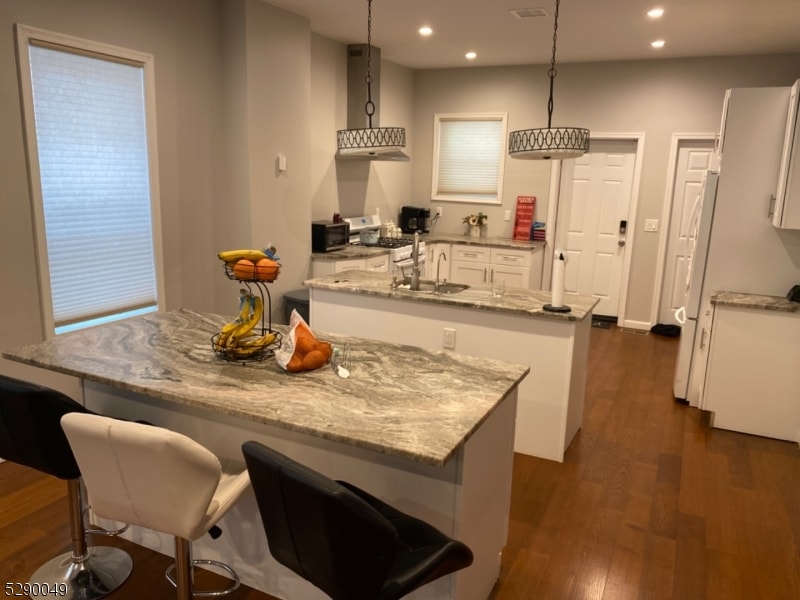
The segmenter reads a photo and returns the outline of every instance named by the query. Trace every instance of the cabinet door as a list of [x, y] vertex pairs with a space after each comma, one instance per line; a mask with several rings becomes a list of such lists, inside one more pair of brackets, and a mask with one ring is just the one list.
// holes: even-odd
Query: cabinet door
[[450, 274], [450, 280], [454, 282], [474, 285], [487, 283], [487, 275], [488, 267], [484, 264], [476, 262], [453, 260], [451, 265]]
[[530, 285], [530, 269], [526, 267], [521, 267], [492, 264], [489, 280], [492, 282], [504, 280], [507, 288], [512, 287], [528, 289]]
[[800, 403], [797, 398], [800, 387], [800, 346], [796, 343], [800, 336], [800, 315], [785, 312], [716, 306], [714, 316], [705, 393], [706, 397], [705, 408], [714, 413], [712, 424], [715, 427], [791, 441], [800, 442]]
[[[431, 244], [426, 244], [427, 251], [426, 262], [426, 279], [436, 280], [437, 275], [437, 264], [438, 262], [439, 280], [441, 281], [450, 279], [451, 244], [443, 243], [435, 243]], [[439, 258], [444, 253], [444, 258]]]
[[779, 172], [779, 176], [775, 202], [771, 216], [774, 227], [789, 229], [800, 229], [800, 117], [800, 79], [791, 87], [791, 92], [783, 150]]

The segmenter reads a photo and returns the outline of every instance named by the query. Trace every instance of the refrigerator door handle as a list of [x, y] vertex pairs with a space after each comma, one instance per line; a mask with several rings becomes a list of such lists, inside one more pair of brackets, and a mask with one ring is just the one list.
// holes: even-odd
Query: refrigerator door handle
[[706, 342], [707, 330], [704, 328], [702, 328], [701, 333], [700, 346], [700, 350], [704, 350], [705, 348]]

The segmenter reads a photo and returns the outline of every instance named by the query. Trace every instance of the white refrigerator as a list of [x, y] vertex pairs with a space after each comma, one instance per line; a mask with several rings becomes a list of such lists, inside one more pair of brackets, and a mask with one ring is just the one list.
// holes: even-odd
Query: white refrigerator
[[676, 316], [684, 318], [674, 380], [674, 397], [703, 409], [703, 393], [713, 312], [710, 299], [714, 293], [725, 291], [782, 296], [800, 279], [800, 231], [780, 230], [772, 226], [770, 213], [776, 192], [791, 88], [783, 87], [731, 89], [726, 93], [720, 137], [720, 156], [719, 173], [709, 172], [694, 215], [696, 227], [685, 305]]

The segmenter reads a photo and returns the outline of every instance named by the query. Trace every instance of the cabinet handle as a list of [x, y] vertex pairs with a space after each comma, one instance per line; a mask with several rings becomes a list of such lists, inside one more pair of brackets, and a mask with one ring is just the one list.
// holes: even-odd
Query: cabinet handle
[[768, 211], [768, 218], [772, 219], [773, 215], [774, 216], [776, 204], [776, 195], [774, 194], [770, 194], [770, 201]]
[[706, 344], [707, 330], [704, 328], [702, 328], [701, 332], [700, 349], [704, 351]]
[[474, 252], [464, 252], [461, 254], [465, 257], [467, 257], [474, 258], [478, 256], [478, 254]]

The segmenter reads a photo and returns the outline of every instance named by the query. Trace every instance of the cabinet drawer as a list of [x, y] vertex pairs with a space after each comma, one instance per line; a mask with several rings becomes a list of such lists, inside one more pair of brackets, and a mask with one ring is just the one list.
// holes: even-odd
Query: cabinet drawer
[[525, 267], [530, 267], [532, 259], [532, 254], [530, 250], [525, 250], [498, 248], [491, 248], [491, 263], [498, 265]]
[[491, 248], [487, 247], [467, 245], [452, 245], [452, 257], [454, 261], [490, 263]]
[[367, 258], [365, 262], [365, 270], [369, 271], [380, 272], [388, 272], [389, 259], [387, 255], [383, 255], [381, 256]]
[[339, 260], [335, 261], [334, 269], [336, 273], [348, 270], [360, 269], [365, 269], [365, 261], [362, 257], [362, 259], [357, 259]]

